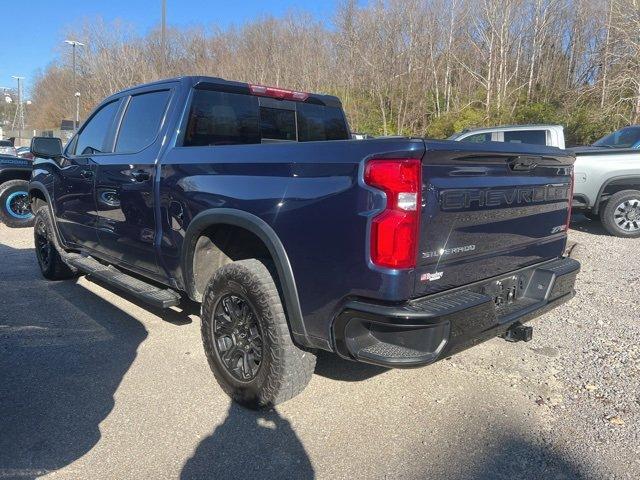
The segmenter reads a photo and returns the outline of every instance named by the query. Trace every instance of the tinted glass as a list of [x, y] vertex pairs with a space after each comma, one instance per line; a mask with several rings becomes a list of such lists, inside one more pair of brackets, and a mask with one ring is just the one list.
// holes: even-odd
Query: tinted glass
[[634, 148], [640, 145], [640, 126], [632, 126], [630, 127], [626, 127], [614, 132], [595, 142], [593, 146], [616, 148]]
[[137, 152], [141, 150], [152, 143], [156, 136], [169, 99], [170, 91], [165, 90], [136, 95], [132, 97], [129, 103], [121, 125], [115, 151], [119, 153], [133, 152]]
[[75, 155], [86, 155], [104, 152], [106, 148], [105, 144], [109, 130], [112, 125], [113, 120], [118, 108], [119, 102], [116, 100], [102, 107], [89, 121], [83, 128], [78, 137], [76, 144]]
[[203, 90], [195, 90], [185, 133], [184, 146], [228, 145], [261, 143], [258, 115], [258, 100], [254, 96]]
[[546, 130], [524, 130], [520, 131], [504, 131], [504, 141], [512, 143], [522, 143], [531, 144], [546, 145]]
[[13, 145], [10, 141], [2, 140], [0, 140], [0, 146], [5, 146], [12, 147]]
[[462, 139], [461, 140], [461, 141], [466, 142], [478, 143], [482, 143], [491, 141], [491, 133], [479, 133], [481, 134], [477, 134], [471, 135]]
[[291, 141], [296, 141], [296, 119], [295, 112], [290, 110], [276, 109], [274, 108], [260, 107], [260, 121], [261, 135], [262, 139], [269, 139]]
[[307, 141], [336, 140], [344, 140], [350, 137], [344, 117], [340, 108], [304, 103], [297, 103], [298, 136], [298, 140], [302, 142]]

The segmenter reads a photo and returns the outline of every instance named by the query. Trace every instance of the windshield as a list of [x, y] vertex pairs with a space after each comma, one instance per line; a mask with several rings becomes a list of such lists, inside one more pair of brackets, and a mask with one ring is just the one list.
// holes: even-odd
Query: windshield
[[636, 148], [640, 146], [640, 126], [629, 126], [621, 129], [608, 135], [597, 141], [592, 145], [597, 147], [620, 148]]

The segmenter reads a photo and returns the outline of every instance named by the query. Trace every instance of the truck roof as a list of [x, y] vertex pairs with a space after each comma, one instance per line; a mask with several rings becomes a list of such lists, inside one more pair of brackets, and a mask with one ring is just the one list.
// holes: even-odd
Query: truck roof
[[[139, 89], [155, 86], [160, 86], [169, 83], [179, 82], [189, 86], [190, 88], [197, 87], [203, 88], [212, 87], [220, 87], [232, 90], [236, 89], [241, 93], [250, 93], [251, 86], [256, 86], [256, 84], [227, 80], [219, 77], [189, 75], [169, 78], [143, 84], [136, 85], [112, 94], [109, 98], [126, 93], [134, 92]], [[321, 104], [330, 107], [343, 108], [339, 98], [332, 95], [304, 92], [308, 96], [304, 101], [310, 103]], [[272, 88], [284, 90], [285, 87], [276, 86]]]

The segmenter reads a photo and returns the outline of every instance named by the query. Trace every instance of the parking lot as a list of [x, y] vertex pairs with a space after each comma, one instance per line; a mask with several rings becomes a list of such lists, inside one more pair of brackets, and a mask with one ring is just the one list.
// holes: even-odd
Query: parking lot
[[638, 319], [640, 276], [638, 241], [605, 236], [599, 224], [580, 217], [575, 220], [570, 237], [579, 244], [574, 251], [583, 265], [576, 297], [568, 304], [534, 321], [534, 340], [529, 343], [509, 344], [499, 338], [424, 369], [390, 370], [347, 362], [327, 354], [320, 355], [313, 381], [301, 395], [270, 412], [254, 413], [231, 404], [211, 375], [201, 346], [197, 310], [154, 312], [86, 280], [47, 283], [40, 277], [33, 250], [32, 229], [13, 230], [0, 226], [0, 478], [252, 478], [428, 478], [432, 479], [561, 478], [640, 478], [640, 323]]

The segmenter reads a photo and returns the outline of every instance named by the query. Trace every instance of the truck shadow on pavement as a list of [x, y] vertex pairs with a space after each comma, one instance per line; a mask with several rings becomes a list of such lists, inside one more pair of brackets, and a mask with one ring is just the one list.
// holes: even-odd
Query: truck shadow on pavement
[[72, 281], [48, 282], [41, 278], [32, 248], [20, 250], [0, 244], [0, 406], [0, 478], [35, 478], [47, 472], [67, 466], [92, 449], [101, 438], [99, 425], [113, 409], [115, 393], [123, 377], [136, 357], [137, 347], [147, 338], [147, 330], [136, 319]]
[[[101, 439], [100, 424], [113, 410], [115, 393], [137, 355], [138, 346], [147, 338], [147, 331], [141, 322], [73, 281], [48, 282], [41, 279], [32, 248], [20, 250], [0, 244], [0, 478], [35, 478], [70, 465], [91, 450]], [[252, 412], [230, 402], [226, 419], [210, 435], [200, 442], [194, 453], [182, 466], [181, 479], [268, 478], [314, 479], [316, 474], [304, 445], [289, 422], [276, 411]], [[443, 457], [439, 448], [425, 437], [419, 461], [405, 463], [399, 475], [410, 478], [485, 479], [551, 478], [578, 479], [585, 478], [575, 465], [564, 459], [548, 445], [532, 443], [517, 432], [497, 431], [482, 441], [477, 450], [469, 446], [466, 438], [450, 438], [451, 456]], [[362, 381], [385, 372], [384, 368], [345, 361], [320, 351], [317, 373], [328, 378], [345, 381]], [[352, 455], [347, 445], [337, 446], [340, 455]]]
[[215, 429], [213, 433], [199, 444], [193, 456], [185, 463], [180, 476], [181, 480], [211, 479], [254, 478], [310, 479], [314, 478], [314, 469], [302, 443], [297, 436], [288, 420], [281, 417], [276, 410], [256, 412], [245, 409], [234, 403], [230, 403], [228, 414], [224, 422]]
[[465, 458], [461, 453], [451, 452], [451, 461], [445, 466], [438, 465], [437, 472], [428, 466], [429, 453], [425, 452], [426, 461], [422, 471], [418, 471], [415, 475], [408, 475], [409, 478], [458, 480], [525, 480], [542, 479], [565, 480], [587, 480], [595, 477], [582, 471], [580, 467], [552, 450], [550, 445], [536, 444], [513, 432], [496, 433], [494, 438], [486, 438], [483, 443], [491, 446], [491, 452], [476, 458]]
[[389, 370], [380, 366], [352, 361], [346, 360], [332, 353], [324, 351], [317, 351], [317, 361], [315, 370], [315, 374], [334, 380], [351, 382], [364, 381]]
[[602, 224], [599, 220], [591, 220], [587, 218], [582, 215], [575, 215], [572, 219], [570, 226], [570, 229], [594, 235], [611, 236], [605, 229]]
[[550, 445], [538, 445], [530, 442], [521, 437], [515, 435], [504, 437], [497, 446], [495, 455], [478, 467], [477, 475], [472, 478], [479, 480], [514, 480], [518, 479], [529, 480], [533, 478], [575, 480], [586, 480], [593, 477], [585, 472], [584, 467], [577, 464], [554, 451]]

